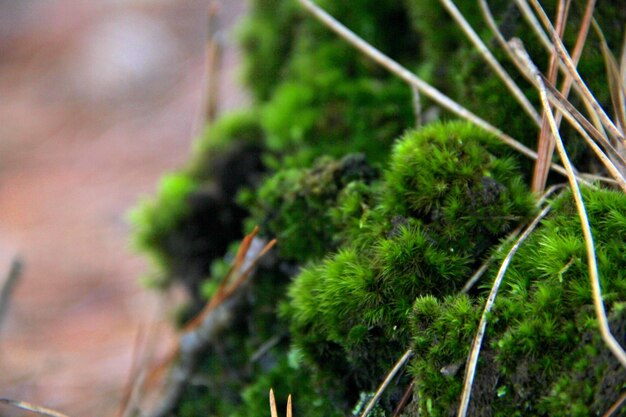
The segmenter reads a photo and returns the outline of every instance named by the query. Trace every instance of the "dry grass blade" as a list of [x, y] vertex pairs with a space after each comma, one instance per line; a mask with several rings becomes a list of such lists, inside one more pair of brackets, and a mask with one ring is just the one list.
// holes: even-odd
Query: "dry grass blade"
[[622, 365], [626, 368], [626, 353], [614, 337], [611, 332], [604, 305], [599, 278], [592, 233], [581, 192], [574, 174], [573, 168], [561, 139], [549, 104], [545, 87], [543, 80], [539, 72], [527, 56], [529, 68], [534, 74], [539, 86], [540, 97], [544, 111], [547, 115], [558, 152], [564, 165], [568, 171], [568, 178], [576, 204], [581, 223], [586, 246], [588, 267], [591, 283], [594, 306], [601, 336], [607, 346]]
[[[410, 71], [375, 48], [339, 22], [310, 0], [298, 0], [304, 7], [322, 23], [328, 27], [360, 51], [400, 78], [449, 111], [495, 135], [504, 143], [531, 159], [537, 159], [537, 154], [533, 151], [486, 121], [471, 112], [442, 93], [438, 90], [422, 80]], [[551, 168], [563, 175], [567, 174], [562, 166], [555, 164], [551, 164]]]
[[453, 0], [439, 0], [450, 14], [483, 58], [496, 74], [503, 82], [527, 114], [538, 127], [541, 123], [541, 118], [536, 110], [515, 82], [493, 55], [478, 35], [473, 29], [452, 1]]
[[217, 33], [218, 24], [217, 20], [219, 9], [219, 5], [215, 2], [211, 2], [208, 9], [207, 28], [206, 59], [206, 88], [204, 97], [203, 126], [214, 121], [217, 115], [219, 83], [219, 71], [221, 60], [222, 45], [218, 38]]
[[618, 127], [623, 134], [626, 127], [626, 107], [624, 83], [615, 57], [611, 51], [602, 30], [594, 18], [593, 23], [594, 29], [600, 39], [602, 52], [607, 72], [607, 77], [610, 95]]
[[379, 387], [374, 395], [370, 400], [363, 411], [360, 415], [360, 417], [367, 417], [373, 409], [382, 395], [385, 390], [399, 371], [410, 358], [413, 354], [412, 349], [408, 349], [398, 360], [393, 367], [389, 372], [384, 380]]
[[7, 312], [13, 291], [21, 275], [23, 267], [22, 261], [18, 258], [14, 258], [12, 262], [6, 277], [0, 290], [0, 330]]
[[626, 403], [626, 392], [624, 392], [620, 397], [602, 417], [610, 417], [614, 416], [617, 411]]
[[406, 389], [392, 416], [393, 417], [397, 417], [401, 414], [408, 403], [410, 398], [411, 398], [415, 385], [415, 380], [414, 378]]
[[278, 417], [277, 409], [274, 392], [273, 393], [273, 389], [270, 389], [269, 393], [269, 397], [270, 407], [271, 417]]
[[167, 356], [167, 360], [156, 369], [160, 371], [178, 359], [175, 366], [170, 373], [170, 383], [161, 397], [161, 402], [151, 414], [152, 417], [165, 417], [169, 415], [182, 394], [184, 386], [193, 374], [199, 355], [218, 338], [219, 334], [232, 322], [236, 314], [236, 309], [242, 305], [244, 298], [244, 294], [241, 290], [261, 257], [265, 255], [276, 243], [275, 239], [265, 245], [261, 239], [255, 238], [259, 231], [257, 226], [253, 231], [243, 239], [233, 265], [211, 299], [207, 303], [200, 313], [184, 327], [184, 331], [179, 340], [177, 348]]
[[541, 21], [552, 37], [553, 44], [556, 48], [561, 60], [586, 98], [592, 106], [596, 114], [602, 123], [608, 130], [619, 142], [624, 142], [625, 140], [623, 135], [608, 116], [603, 109], [585, 83], [578, 72], [562, 41], [558, 36], [547, 15], [537, 0], [529, 0], [535, 10]]
[[[549, 171], [548, 167], [553, 155], [554, 143], [550, 137], [550, 132], [548, 122], [543, 114], [541, 121], [541, 126], [537, 148], [538, 158], [535, 164], [531, 185], [531, 191], [535, 193], [541, 193], [545, 187]], [[570, 1], [568, 0], [566, 4], [563, 0], [559, 0], [557, 10], [556, 29], [561, 38], [563, 35], [566, 24]], [[558, 57], [555, 50], [553, 50], [550, 57], [548, 73], [547, 77], [552, 84], [556, 84], [558, 72]]]
[[493, 284], [482, 314], [477, 331], [467, 363], [464, 380], [464, 385], [458, 412], [458, 417], [466, 417], [468, 409], [478, 359], [487, 324], [487, 319], [493, 307], [500, 286], [503, 280], [506, 271], [515, 253], [523, 242], [537, 226], [541, 220], [550, 211], [550, 206], [546, 206], [533, 220], [531, 224], [527, 227], [511, 248], [501, 265]]
[[57, 411], [44, 407], [36, 405], [23, 401], [18, 401], [5, 398], [0, 398], [0, 403], [6, 404], [11, 406], [17, 408], [35, 413], [40, 415], [52, 417], [68, 417], [67, 415]]
[[292, 398], [291, 393], [288, 397], [287, 404], [287, 408], [286, 417], [292, 417]]

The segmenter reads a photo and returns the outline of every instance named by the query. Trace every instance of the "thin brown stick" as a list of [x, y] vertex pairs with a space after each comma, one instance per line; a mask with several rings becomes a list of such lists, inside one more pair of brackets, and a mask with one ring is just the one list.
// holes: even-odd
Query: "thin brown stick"
[[19, 258], [14, 258], [11, 264], [9, 270], [0, 290], [0, 330], [7, 313], [14, 289], [22, 274], [23, 264]]
[[[538, 158], [535, 164], [531, 184], [531, 191], [535, 193], [542, 192], [546, 184], [549, 171], [548, 167], [553, 155], [553, 141], [549, 138], [550, 132], [548, 124], [544, 114], [541, 120], [541, 126], [537, 148]], [[570, 2], [569, 0], [566, 5], [564, 0], [558, 0], [556, 26], [559, 37], [563, 37], [564, 29], [565, 29]], [[548, 73], [547, 77], [552, 84], [556, 84], [558, 73], [558, 58], [554, 48], [550, 56]]]
[[6, 404], [13, 407], [32, 412], [41, 415], [51, 417], [68, 417], [67, 415], [55, 410], [23, 401], [18, 401], [10, 399], [4, 398], [0, 398], [0, 403]]
[[524, 231], [510, 250], [501, 265], [493, 284], [482, 314], [477, 331], [467, 363], [464, 380], [464, 385], [458, 412], [458, 417], [465, 417], [467, 414], [479, 354], [486, 330], [487, 323], [487, 319], [493, 307], [500, 286], [503, 280], [506, 271], [515, 253], [523, 242], [537, 226], [541, 220], [549, 211], [551, 207], [548, 205], [534, 218], [532, 222]]
[[612, 417], [626, 402], [626, 392], [624, 392], [620, 397], [602, 417]]
[[[581, 192], [573, 172], [573, 168], [559, 134], [557, 126], [550, 108], [544, 83], [542, 78], [536, 67], [532, 66], [530, 69], [535, 74], [539, 87], [540, 97], [544, 111], [547, 115], [558, 152], [564, 165], [568, 171], [568, 178], [580, 219], [587, 250], [587, 259], [594, 303], [595, 310], [600, 332], [604, 342], [621, 364], [626, 368], [626, 353], [611, 332], [603, 301], [592, 233]], [[533, 64], [528, 57], [529, 65]]]
[[412, 395], [415, 384], [415, 379], [413, 379], [405, 391], [400, 401], [396, 407], [392, 415], [392, 417], [398, 417], [402, 412], [408, 403]]
[[399, 371], [410, 358], [413, 354], [412, 349], [408, 349], [398, 360], [393, 367], [389, 372], [386, 377], [381, 384], [374, 395], [369, 401], [367, 405], [363, 411], [360, 415], [360, 417], [367, 417], [374, 407], [382, 395], [385, 390]]
[[218, 19], [219, 6], [217, 2], [213, 1], [209, 4], [207, 23], [206, 64], [206, 87], [203, 106], [203, 125], [212, 123], [215, 119], [217, 114], [219, 91], [219, 77], [221, 61], [222, 46], [220, 41], [217, 36], [218, 26]]
[[178, 357], [178, 361], [171, 371], [169, 384], [161, 397], [160, 405], [151, 413], [151, 417], [165, 417], [169, 415], [182, 394], [185, 384], [191, 378], [200, 354], [216, 340], [225, 327], [229, 325], [235, 317], [235, 310], [245, 301], [243, 288], [249, 282], [249, 278], [258, 262], [276, 243], [275, 239], [266, 244], [256, 237], [259, 231], [257, 226], [242, 242], [233, 266], [203, 310], [184, 327], [184, 333], [180, 338], [176, 349], [168, 355], [167, 360], [160, 368], [170, 364]]

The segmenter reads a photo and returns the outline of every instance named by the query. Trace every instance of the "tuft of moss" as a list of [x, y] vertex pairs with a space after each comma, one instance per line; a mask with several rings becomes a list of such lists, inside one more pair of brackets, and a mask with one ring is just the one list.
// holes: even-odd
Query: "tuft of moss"
[[[346, 210], [351, 216], [367, 208], [367, 198], [363, 195], [371, 184], [378, 176], [377, 170], [371, 167], [362, 154], [351, 154], [339, 160], [327, 158], [319, 159], [312, 168], [286, 169], [277, 172], [266, 180], [247, 204], [251, 209], [252, 216], [249, 222], [260, 225], [265, 234], [278, 237], [281, 257], [285, 260], [303, 262], [312, 259], [319, 259], [338, 246], [341, 240], [340, 233], [345, 223], [351, 220], [344, 216]], [[337, 207], [345, 207], [345, 211]]]
[[[571, 195], [567, 193], [554, 201], [552, 212], [520, 248], [508, 269], [488, 325], [487, 339], [484, 343], [473, 389], [470, 411], [482, 415], [507, 416], [513, 415], [556, 416], [602, 414], [619, 396], [619, 387], [626, 383], [626, 373], [602, 342], [597, 331], [587, 267], [584, 241]], [[412, 325], [416, 354], [411, 370], [417, 381], [418, 407], [424, 415], [435, 416], [447, 415], [456, 411], [463, 379], [463, 368], [484, 302], [481, 297], [471, 301], [465, 295], [449, 299], [419, 298], [414, 305]], [[604, 298], [612, 326], [618, 338], [624, 339], [623, 312], [626, 259], [623, 255], [624, 226], [622, 213], [626, 212], [626, 195], [612, 191], [585, 189], [584, 194], [595, 240]], [[456, 364], [457, 373], [445, 373], [447, 364]], [[507, 251], [495, 253], [498, 262], [502, 260]], [[482, 293], [489, 291], [486, 283]]]

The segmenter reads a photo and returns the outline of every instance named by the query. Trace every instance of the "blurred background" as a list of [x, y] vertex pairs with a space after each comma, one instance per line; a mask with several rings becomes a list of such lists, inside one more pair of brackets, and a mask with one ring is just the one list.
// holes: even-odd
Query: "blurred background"
[[[25, 265], [0, 330], [0, 396], [49, 406], [72, 416], [115, 416], [130, 370], [136, 337], [163, 317], [157, 295], [141, 288], [137, 280], [146, 269], [145, 261], [129, 250], [129, 228], [125, 215], [141, 196], [152, 193], [160, 175], [181, 165], [186, 159], [192, 139], [200, 130], [206, 78], [205, 57], [209, 0], [0, 0], [0, 286], [4, 281], [13, 259], [19, 255]], [[238, 83], [236, 40], [232, 32], [245, 9], [245, 0], [217, 0], [219, 36], [224, 44], [219, 83], [219, 111], [245, 106], [246, 98]], [[0, 415], [21, 415], [1, 405]], [[164, 330], [158, 333], [165, 343], [172, 334]]]

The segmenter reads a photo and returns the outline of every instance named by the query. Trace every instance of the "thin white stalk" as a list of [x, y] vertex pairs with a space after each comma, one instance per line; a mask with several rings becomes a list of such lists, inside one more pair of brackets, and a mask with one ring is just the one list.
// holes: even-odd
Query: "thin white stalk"
[[[365, 41], [334, 18], [310, 0], [299, 0], [300, 4], [304, 6], [311, 14], [357, 49], [410, 85], [414, 86], [423, 94], [458, 116], [493, 134], [504, 143], [531, 159], [537, 159], [537, 153], [530, 149], [457, 103], [433, 87]], [[551, 168], [563, 175], [567, 174], [562, 166], [555, 164], [551, 164]]]
[[626, 352], [612, 335], [605, 309], [602, 295], [592, 234], [587, 214], [581, 192], [574, 174], [572, 166], [561, 138], [553, 115], [550, 107], [544, 83], [539, 71], [532, 63], [528, 56], [528, 64], [536, 79], [539, 86], [540, 97], [544, 111], [547, 115], [551, 130], [556, 143], [556, 147], [564, 165], [568, 172], [568, 178], [580, 219], [583, 233], [585, 239], [588, 265], [595, 311], [601, 335], [605, 343], [609, 349], [622, 365], [626, 369]]
[[493, 284], [485, 305], [473, 343], [467, 363], [464, 380], [464, 385], [460, 403], [457, 415], [459, 417], [466, 417], [471, 396], [471, 392], [475, 376], [478, 358], [486, 330], [488, 317], [494, 306], [495, 300], [506, 271], [513, 257], [523, 242], [537, 226], [541, 220], [549, 211], [551, 207], [548, 205], [534, 218], [532, 222], [524, 231], [510, 250], [501, 265]]
[[413, 354], [412, 349], [408, 349], [395, 364], [393, 368], [389, 372], [386, 377], [377, 390], [374, 396], [372, 397], [363, 411], [360, 415], [360, 417], [367, 417], [374, 407], [387, 387], [398, 372], [410, 358]]
[[561, 40], [558, 36], [547, 15], [537, 0], [530, 0], [531, 4], [534, 8], [541, 21], [551, 35], [553, 43], [556, 48], [560, 58], [578, 86], [586, 98], [591, 104], [595, 112], [602, 123], [614, 137], [623, 143], [626, 139], [605, 112], [585, 83], [580, 76], [573, 62]]
[[537, 19], [526, 1], [522, 0], [515, 0], [516, 4], [531, 27], [539, 38], [544, 47], [547, 51], [551, 51], [553, 49], [553, 45], [541, 26], [540, 22]]
[[506, 71], [500, 64], [478, 35], [473, 29], [452, 1], [453, 0], [440, 0], [440, 1], [460, 27], [467, 37], [478, 51], [482, 57], [506, 86], [530, 118], [534, 121], [537, 126], [541, 126], [541, 118], [536, 110], [521, 90]]
[[419, 90], [415, 86], [411, 86], [412, 97], [412, 101], [415, 117], [415, 122], [416, 128], [421, 127], [423, 123], [421, 98]]

